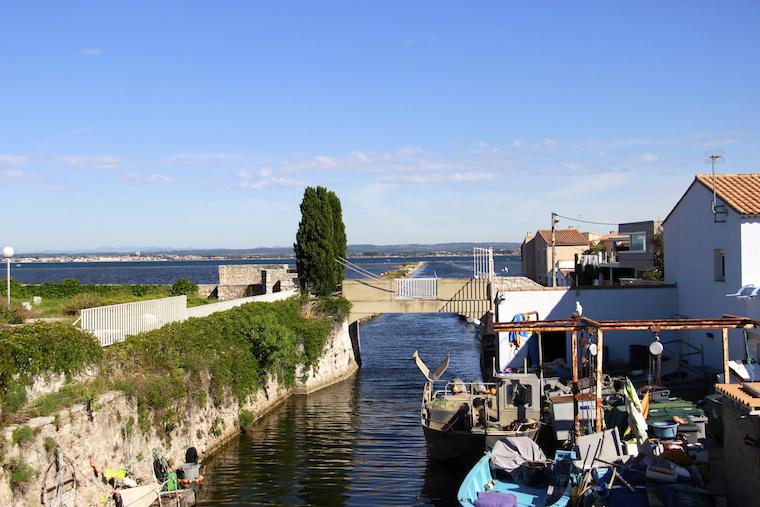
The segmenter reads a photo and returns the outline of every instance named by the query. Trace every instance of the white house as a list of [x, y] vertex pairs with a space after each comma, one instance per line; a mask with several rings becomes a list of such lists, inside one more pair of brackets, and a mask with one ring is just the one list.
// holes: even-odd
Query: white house
[[[577, 301], [582, 305], [583, 314], [595, 319], [655, 319], [681, 316], [695, 318], [719, 317], [725, 314], [745, 316], [760, 320], [760, 295], [753, 297], [728, 296], [751, 284], [760, 289], [760, 174], [716, 175], [716, 202], [713, 206], [712, 179], [710, 175], [698, 175], [663, 223], [665, 259], [665, 284], [652, 286], [614, 287], [562, 287], [501, 292], [497, 298], [495, 322], [508, 322], [518, 313], [537, 311], [540, 319], [565, 319], [571, 317]], [[722, 338], [720, 330], [710, 331], [665, 331], [662, 337], [666, 341], [678, 338], [697, 347], [703, 347], [705, 364], [719, 370], [722, 366]], [[651, 333], [621, 331], [612, 333], [605, 340], [609, 358], [627, 361], [630, 344], [647, 344], [653, 339]], [[745, 359], [747, 348], [760, 362], [760, 334], [749, 332], [747, 345], [742, 330], [730, 331], [729, 359]], [[525, 347], [506, 347], [507, 333], [499, 333], [499, 368], [521, 366], [528, 351]], [[558, 357], [569, 359], [569, 336], [545, 337], [544, 357], [550, 359]], [[702, 356], [691, 356], [692, 361], [699, 364]], [[755, 376], [760, 381], [760, 365]]]
[[[720, 174], [715, 176], [715, 202], [713, 202], [712, 175], [698, 175], [663, 222], [665, 262], [665, 282], [677, 285], [678, 314], [688, 317], [713, 317], [725, 314], [738, 315], [760, 319], [760, 297], [734, 297], [726, 295], [736, 293], [742, 286], [753, 285], [760, 288], [760, 174]], [[693, 331], [680, 333], [682, 339], [697, 346], [703, 345], [707, 364], [718, 368], [722, 359], [722, 346], [720, 332]], [[732, 359], [742, 359], [746, 357], [744, 336], [741, 331], [732, 331], [730, 335], [730, 355]], [[760, 358], [760, 335], [750, 335], [749, 349], [756, 359]]]

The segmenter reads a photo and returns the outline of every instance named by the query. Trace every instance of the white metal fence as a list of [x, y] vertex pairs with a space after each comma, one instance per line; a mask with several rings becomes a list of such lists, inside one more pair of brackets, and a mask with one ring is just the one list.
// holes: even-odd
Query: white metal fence
[[438, 286], [436, 278], [400, 278], [395, 280], [396, 290], [396, 299], [422, 299], [424, 300], [437, 299], [438, 295], [437, 290]]
[[123, 340], [128, 336], [156, 329], [172, 322], [182, 321], [187, 318], [187, 300], [186, 295], [145, 301], [112, 305], [86, 309], [81, 310], [81, 328], [93, 333], [104, 347]]
[[494, 267], [493, 248], [474, 247], [473, 256], [473, 278], [491, 280], [494, 276]]

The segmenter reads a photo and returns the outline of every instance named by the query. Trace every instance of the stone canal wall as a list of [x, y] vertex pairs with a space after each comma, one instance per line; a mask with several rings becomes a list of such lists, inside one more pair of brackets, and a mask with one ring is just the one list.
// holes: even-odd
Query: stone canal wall
[[33, 477], [22, 492], [11, 487], [12, 470], [0, 468], [0, 507], [15, 507], [39, 505], [44, 473], [51, 461], [52, 449], [57, 444], [67, 458], [73, 461], [77, 475], [77, 506], [98, 505], [101, 500], [110, 495], [110, 488], [94, 477], [90, 463], [91, 459], [101, 467], [117, 469], [126, 467], [130, 474], [142, 484], [152, 484], [151, 450], [155, 448], [175, 467], [183, 464], [186, 447], [196, 446], [202, 460], [240, 432], [240, 415], [243, 410], [250, 411], [257, 419], [293, 394], [312, 392], [350, 377], [358, 369], [348, 325], [344, 323], [336, 326], [328, 338], [318, 363], [305, 372], [300, 367], [296, 386], [289, 389], [279, 386], [275, 378], [270, 378], [265, 387], [241, 408], [235, 400], [218, 407], [210, 405], [202, 408], [187, 405], [187, 420], [166, 434], [163, 428], [144, 433], [138, 428], [136, 403], [121, 392], [107, 392], [87, 407], [83, 403], [61, 411], [50, 417], [40, 417], [27, 421], [27, 437], [19, 442], [18, 426], [9, 426], [1, 429], [2, 447], [6, 461], [21, 460], [30, 466]]

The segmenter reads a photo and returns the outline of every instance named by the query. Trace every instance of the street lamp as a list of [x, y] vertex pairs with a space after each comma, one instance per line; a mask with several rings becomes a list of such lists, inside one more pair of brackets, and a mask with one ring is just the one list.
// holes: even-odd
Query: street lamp
[[11, 259], [14, 255], [14, 251], [12, 247], [8, 246], [3, 248], [2, 253], [6, 260], [7, 266], [7, 304], [10, 308], [11, 297], [10, 290], [10, 273]]

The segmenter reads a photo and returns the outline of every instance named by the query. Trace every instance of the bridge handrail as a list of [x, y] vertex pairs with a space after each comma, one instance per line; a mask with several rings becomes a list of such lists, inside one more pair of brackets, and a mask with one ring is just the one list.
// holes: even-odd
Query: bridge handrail
[[395, 278], [396, 298], [403, 300], [434, 300], [438, 298], [438, 278]]

